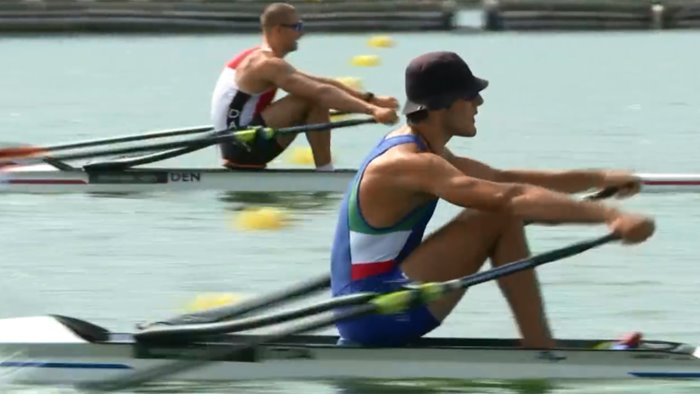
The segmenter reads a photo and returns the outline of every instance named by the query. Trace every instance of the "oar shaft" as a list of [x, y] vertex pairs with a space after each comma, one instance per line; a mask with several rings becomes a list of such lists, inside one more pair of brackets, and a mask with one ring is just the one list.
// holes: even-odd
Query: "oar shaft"
[[[40, 161], [48, 157], [62, 161], [74, 160], [112, 155], [127, 154], [141, 152], [146, 152], [171, 149], [186, 147], [194, 145], [207, 146], [226, 141], [236, 141], [251, 142], [255, 136], [257, 128], [248, 129], [228, 132], [216, 132], [209, 136], [178, 141], [140, 146], [130, 147], [114, 148], [63, 155], [47, 155], [41, 154], [28, 157], [7, 155], [1, 157], [4, 159], [21, 159], [22, 162], [33, 162]], [[309, 131], [320, 131], [371, 123], [376, 123], [375, 119], [367, 118], [365, 119], [354, 119], [342, 121], [319, 124], [305, 125], [279, 129], [263, 128], [270, 136], [277, 134], [291, 134]]]
[[594, 239], [573, 244], [513, 262], [481, 272], [444, 282], [433, 282], [409, 286], [411, 292], [386, 294], [372, 301], [381, 303], [381, 313], [396, 313], [418, 304], [425, 304], [438, 299], [453, 291], [463, 289], [523, 271], [533, 269], [541, 265], [573, 256], [615, 240], [619, 240], [619, 236], [611, 233]]
[[192, 341], [202, 336], [231, 333], [254, 329], [275, 324], [279, 324], [296, 319], [314, 315], [342, 307], [365, 304], [378, 295], [374, 293], [355, 293], [348, 296], [333, 298], [317, 304], [287, 311], [279, 312], [257, 317], [252, 317], [227, 321], [198, 324], [189, 324], [173, 326], [156, 326], [134, 334], [134, 338], [139, 341], [152, 342], [177, 340]]
[[546, 252], [515, 262], [510, 263], [454, 281], [452, 286], [457, 286], [464, 288], [522, 271], [532, 269], [544, 264], [576, 255], [588, 250], [619, 239], [619, 236], [612, 234], [608, 234], [598, 238], [573, 244], [568, 246]]
[[[0, 149], [0, 157], [4, 157], [11, 153], [30, 152], [42, 152], [46, 153], [64, 150], [83, 148], [118, 143], [122, 143], [152, 139], [181, 136], [206, 132], [215, 130], [212, 125], [202, 125], [187, 128], [169, 129], [143, 133], [98, 139], [93, 139], [67, 143], [62, 143], [39, 147], [19, 147]], [[330, 111], [330, 116], [351, 114], [346, 112]]]
[[312, 279], [301, 282], [283, 290], [258, 298], [253, 299], [234, 305], [219, 307], [195, 313], [181, 315], [165, 320], [146, 324], [141, 326], [143, 328], [162, 325], [173, 326], [196, 324], [213, 323], [231, 319], [235, 317], [240, 317], [257, 310], [289, 302], [300, 297], [309, 295], [315, 292], [327, 289], [330, 285], [330, 275], [324, 274]]
[[58, 144], [40, 148], [44, 151], [49, 152], [72, 149], [104, 145], [115, 143], [123, 143], [158, 138], [163, 138], [187, 135], [193, 134], [197, 134], [213, 130], [211, 126], [195, 126], [197, 127], [157, 131], [153, 132], [100, 139], [80, 141], [71, 143]]

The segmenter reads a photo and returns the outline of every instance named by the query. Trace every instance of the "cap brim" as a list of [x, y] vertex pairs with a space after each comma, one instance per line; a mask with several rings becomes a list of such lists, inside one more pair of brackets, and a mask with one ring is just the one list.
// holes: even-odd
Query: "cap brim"
[[474, 96], [478, 95], [481, 91], [487, 88], [489, 84], [489, 81], [487, 80], [476, 77], [475, 77], [477, 88], [476, 92], [474, 92]]
[[[409, 100], [405, 104], [402, 110], [402, 114], [406, 115], [417, 112], [428, 108], [426, 105], [416, 103]], [[475, 97], [483, 90], [487, 88], [489, 84], [488, 80], [482, 79], [475, 76], [476, 84], [476, 91], [471, 91], [466, 94], [469, 97]], [[455, 97], [453, 96], [447, 96], [450, 97]]]
[[407, 101], [404, 106], [402, 112], [405, 116], [406, 115], [420, 111], [426, 108], [424, 105], [416, 103], [411, 101]]

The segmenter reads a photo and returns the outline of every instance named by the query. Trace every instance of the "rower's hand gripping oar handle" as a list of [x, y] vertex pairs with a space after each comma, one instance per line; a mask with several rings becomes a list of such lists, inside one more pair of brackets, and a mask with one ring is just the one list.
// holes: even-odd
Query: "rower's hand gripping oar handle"
[[590, 200], [597, 200], [606, 199], [614, 196], [620, 191], [620, 187], [609, 187], [601, 189], [601, 190], [586, 197], [585, 199]]

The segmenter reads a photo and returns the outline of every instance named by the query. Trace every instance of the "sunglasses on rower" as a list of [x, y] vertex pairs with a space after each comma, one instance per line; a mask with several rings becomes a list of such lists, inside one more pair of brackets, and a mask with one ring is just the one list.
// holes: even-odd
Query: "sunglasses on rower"
[[281, 26], [289, 28], [294, 30], [298, 32], [302, 32], [303, 30], [303, 21], [299, 21], [299, 22], [291, 24], [280, 24]]

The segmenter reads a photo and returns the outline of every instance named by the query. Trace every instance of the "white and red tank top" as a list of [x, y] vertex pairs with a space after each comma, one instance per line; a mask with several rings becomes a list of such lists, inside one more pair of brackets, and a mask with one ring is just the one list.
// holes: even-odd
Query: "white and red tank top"
[[225, 66], [218, 79], [213, 92], [211, 104], [211, 115], [213, 126], [216, 131], [247, 126], [273, 101], [276, 93], [276, 88], [257, 93], [250, 93], [242, 91], [238, 86], [236, 80], [236, 67], [249, 55], [260, 47], [253, 47], [242, 52], [233, 57]]

